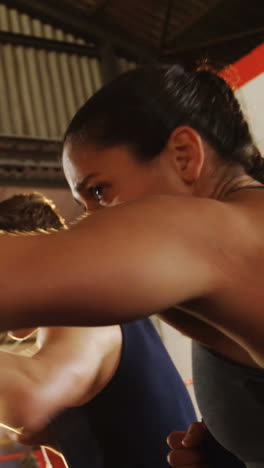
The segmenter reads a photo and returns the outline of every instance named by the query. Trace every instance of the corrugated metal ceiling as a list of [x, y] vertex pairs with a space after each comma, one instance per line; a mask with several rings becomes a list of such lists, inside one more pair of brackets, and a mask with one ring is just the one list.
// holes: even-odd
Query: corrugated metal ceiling
[[[50, 50], [38, 49], [5, 43], [0, 45], [0, 104], [1, 108], [0, 127], [0, 134], [31, 137], [57, 139], [61, 138], [69, 121], [77, 110], [85, 101], [91, 95], [102, 86], [102, 79], [99, 60], [95, 58], [85, 57]], [[19, 13], [13, 9], [9, 9], [4, 5], [0, 5], [0, 30], [23, 35], [30, 35], [47, 39], [53, 39], [61, 41], [80, 43], [80, 39], [76, 39], [70, 34], [66, 34], [61, 30], [42, 23], [37, 19], [32, 19], [28, 15]]]
[[[19, 44], [19, 39], [17, 44], [7, 42], [0, 44], [0, 105], [1, 109], [0, 122], [0, 135], [60, 140], [68, 123], [78, 108], [96, 91], [103, 85], [103, 78], [100, 59], [79, 54], [60, 51], [56, 47], [47, 49], [41, 46], [35, 47], [33, 41], [31, 46], [24, 46]], [[85, 45], [85, 41], [39, 20], [0, 4], [0, 31], [16, 34], [20, 37], [29, 35], [49, 41], [60, 41], [64, 43], [73, 43], [79, 46]], [[120, 71], [124, 71], [136, 65], [124, 59], [119, 59]]]
[[[31, 16], [0, 3], [0, 169], [0, 183], [4, 185], [10, 184], [34, 186], [65, 187], [66, 183], [58, 156], [61, 150], [59, 143], [70, 120], [80, 106], [96, 91], [102, 86], [105, 78], [101, 58], [93, 43], [88, 43], [83, 39]], [[120, 72], [135, 67], [135, 63], [119, 57], [117, 64]]]

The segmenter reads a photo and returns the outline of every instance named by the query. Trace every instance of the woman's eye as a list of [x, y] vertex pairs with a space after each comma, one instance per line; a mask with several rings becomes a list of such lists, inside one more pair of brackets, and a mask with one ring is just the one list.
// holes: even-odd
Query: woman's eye
[[103, 193], [104, 189], [102, 185], [95, 185], [97, 186], [93, 186], [88, 189], [91, 197], [94, 201], [99, 202], [103, 200]]

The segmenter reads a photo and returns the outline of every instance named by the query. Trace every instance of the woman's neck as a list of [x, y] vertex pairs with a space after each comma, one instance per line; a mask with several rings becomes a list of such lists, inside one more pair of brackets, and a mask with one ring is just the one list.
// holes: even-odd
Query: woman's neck
[[204, 174], [197, 186], [195, 193], [196, 196], [209, 198], [222, 201], [228, 197], [232, 193], [244, 187], [250, 187], [262, 185], [258, 181], [252, 178], [252, 177], [245, 173], [243, 169], [239, 167], [230, 168], [230, 166], [226, 167], [218, 167], [220, 166], [211, 168]]
[[218, 190], [215, 191], [215, 195], [217, 195], [213, 197], [219, 200], [223, 200], [227, 198], [230, 194], [243, 189], [244, 188], [249, 188], [261, 185], [260, 182], [245, 174], [244, 175], [237, 177], [232, 178], [227, 181], [218, 187]]

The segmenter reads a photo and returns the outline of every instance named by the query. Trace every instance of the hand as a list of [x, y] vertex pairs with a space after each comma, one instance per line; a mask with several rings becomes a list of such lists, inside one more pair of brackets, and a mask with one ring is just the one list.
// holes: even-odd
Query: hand
[[203, 443], [208, 439], [209, 433], [204, 423], [194, 422], [196, 423], [191, 424], [187, 432], [174, 432], [169, 435], [167, 441], [170, 448], [172, 449], [168, 456], [168, 461], [171, 466], [175, 468], [210, 468], [210, 464], [205, 451], [202, 447]]

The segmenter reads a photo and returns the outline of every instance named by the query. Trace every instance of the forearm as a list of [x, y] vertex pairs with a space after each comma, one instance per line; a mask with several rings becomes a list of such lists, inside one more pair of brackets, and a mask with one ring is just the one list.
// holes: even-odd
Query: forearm
[[24, 427], [29, 431], [40, 431], [48, 424], [49, 420], [66, 407], [77, 406], [91, 399], [106, 385], [118, 366], [122, 341], [119, 326], [110, 328], [91, 329], [79, 328], [60, 328], [48, 329], [41, 334], [42, 349], [31, 358], [4, 353], [0, 353], [1, 382], [0, 391], [0, 422], [13, 428]]
[[1, 374], [0, 385], [0, 423], [17, 430], [25, 426], [29, 418], [37, 416], [36, 396], [38, 395], [39, 381], [39, 376], [32, 359], [24, 356], [11, 354], [6, 352], [0, 352], [0, 370]]
[[69, 327], [58, 327], [39, 330], [40, 336], [39, 338], [40, 350], [33, 358], [37, 366], [41, 369], [43, 382], [40, 390], [40, 394], [43, 402], [49, 407], [48, 412], [54, 413], [63, 408], [71, 406], [76, 406], [85, 402], [93, 398], [107, 383], [110, 380], [118, 365], [119, 361], [122, 343], [122, 337], [119, 325], [114, 327], [87, 328]]

